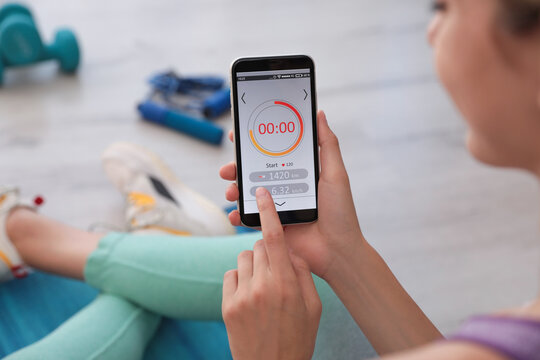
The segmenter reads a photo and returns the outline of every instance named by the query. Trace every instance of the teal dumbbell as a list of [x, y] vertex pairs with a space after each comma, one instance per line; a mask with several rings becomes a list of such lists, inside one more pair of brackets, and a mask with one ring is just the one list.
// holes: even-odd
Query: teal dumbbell
[[53, 43], [48, 45], [43, 44], [31, 13], [25, 6], [17, 4], [7, 4], [0, 8], [0, 84], [3, 84], [3, 70], [10, 67], [27, 66], [38, 62], [52, 60], [57, 60], [60, 66], [60, 70], [65, 73], [74, 73], [79, 65], [80, 57], [80, 53], [77, 40], [73, 32], [67, 29], [57, 30]]

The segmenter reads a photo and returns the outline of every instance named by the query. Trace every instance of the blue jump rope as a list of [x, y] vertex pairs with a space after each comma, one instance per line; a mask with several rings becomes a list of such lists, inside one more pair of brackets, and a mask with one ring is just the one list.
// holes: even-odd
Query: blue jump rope
[[172, 72], [156, 74], [148, 81], [152, 88], [150, 95], [143, 102], [138, 105], [138, 109], [141, 115], [145, 120], [165, 126], [215, 145], [220, 145], [223, 138], [223, 129], [210, 122], [209, 119], [214, 119], [230, 109], [230, 89], [225, 86], [225, 81], [218, 77], [180, 77]]

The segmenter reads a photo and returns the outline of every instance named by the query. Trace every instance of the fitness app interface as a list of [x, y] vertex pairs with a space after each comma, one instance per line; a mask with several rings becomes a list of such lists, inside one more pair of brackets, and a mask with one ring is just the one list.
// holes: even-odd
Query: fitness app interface
[[316, 208], [316, 201], [314, 165], [311, 90], [311, 75], [309, 69], [286, 70], [237, 73], [238, 108], [241, 152], [242, 160], [242, 177], [244, 200], [244, 213], [249, 214], [258, 213], [254, 191], [259, 187], [265, 187], [272, 195], [278, 211], [290, 211]]

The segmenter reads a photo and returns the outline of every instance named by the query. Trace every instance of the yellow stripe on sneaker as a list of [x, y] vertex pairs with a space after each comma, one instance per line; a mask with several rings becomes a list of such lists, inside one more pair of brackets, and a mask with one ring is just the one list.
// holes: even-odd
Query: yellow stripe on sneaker
[[173, 235], [182, 236], [190, 236], [191, 234], [190, 232], [182, 231], [166, 227], [162, 226], [154, 225], [150, 225], [143, 228], [146, 229], [157, 230], [169, 233]]
[[4, 252], [0, 251], [0, 260], [4, 261], [6, 264], [10, 269], [13, 268], [13, 264], [12, 263], [8, 257]]
[[145, 208], [152, 207], [155, 205], [156, 201], [152, 196], [142, 193], [136, 192], [132, 192], [128, 194], [128, 198], [130, 202], [136, 206], [142, 207]]

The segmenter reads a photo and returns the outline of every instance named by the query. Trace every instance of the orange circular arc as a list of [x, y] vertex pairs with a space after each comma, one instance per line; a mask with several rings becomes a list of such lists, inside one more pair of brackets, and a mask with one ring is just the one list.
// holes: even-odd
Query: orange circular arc
[[302, 139], [304, 128], [302, 119], [298, 111], [294, 107], [287, 103], [280, 101], [275, 101], [274, 104], [283, 106], [287, 107], [293, 111], [297, 117], [299, 121], [300, 125], [300, 133], [298, 138], [294, 145], [288, 149], [284, 151], [280, 152], [271, 152], [261, 147], [256, 141], [253, 134], [253, 130], [249, 130], [249, 134], [252, 142], [257, 149], [261, 152], [267, 155], [272, 156], [281, 156], [286, 155], [295, 150], [295, 149], [299, 144]]

